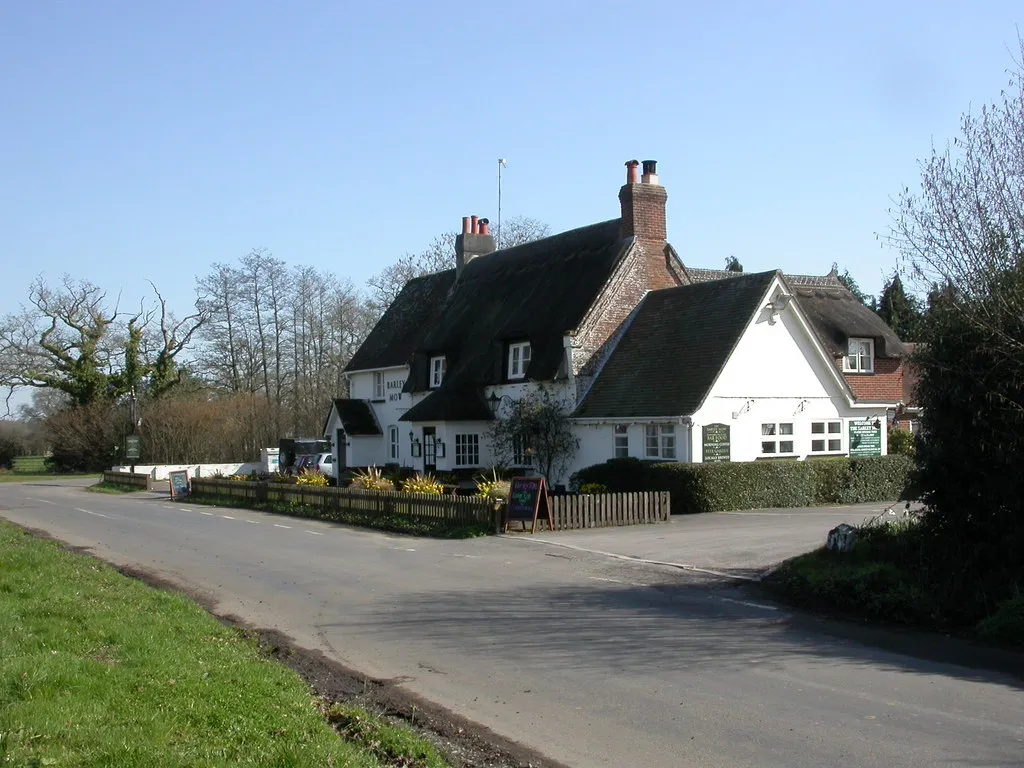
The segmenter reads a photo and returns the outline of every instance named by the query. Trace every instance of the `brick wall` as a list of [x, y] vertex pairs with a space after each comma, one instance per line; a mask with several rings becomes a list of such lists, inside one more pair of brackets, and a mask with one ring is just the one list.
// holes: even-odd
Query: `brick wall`
[[[898, 358], [875, 358], [874, 363], [875, 372], [871, 374], [862, 374], [843, 372], [844, 377], [858, 400], [894, 402], [902, 401], [904, 396], [903, 389], [903, 360]], [[836, 366], [842, 371], [842, 356], [836, 359]]]

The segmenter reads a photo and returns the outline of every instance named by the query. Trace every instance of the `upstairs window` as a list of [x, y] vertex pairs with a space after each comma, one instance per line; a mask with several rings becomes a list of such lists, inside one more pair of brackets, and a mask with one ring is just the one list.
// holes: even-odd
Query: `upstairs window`
[[821, 421], [811, 422], [811, 453], [837, 453], [842, 451], [842, 434], [841, 421]]
[[794, 443], [793, 436], [794, 432], [793, 423], [762, 423], [761, 428], [761, 455], [785, 455], [794, 453]]
[[850, 338], [848, 342], [848, 352], [843, 361], [843, 372], [864, 373], [873, 373], [873, 361], [874, 339]]
[[629, 457], [628, 425], [615, 425], [614, 430], [614, 458], [625, 458]]
[[438, 388], [441, 384], [445, 373], [446, 359], [443, 355], [430, 358], [430, 388]]
[[520, 379], [524, 378], [531, 359], [531, 347], [529, 342], [509, 344], [508, 367], [508, 379]]
[[373, 393], [372, 400], [384, 400], [385, 396], [384, 391], [385, 391], [384, 384], [384, 374], [381, 370], [373, 373]]
[[675, 436], [674, 425], [668, 424], [651, 424], [645, 426], [645, 458], [675, 459], [676, 455]]

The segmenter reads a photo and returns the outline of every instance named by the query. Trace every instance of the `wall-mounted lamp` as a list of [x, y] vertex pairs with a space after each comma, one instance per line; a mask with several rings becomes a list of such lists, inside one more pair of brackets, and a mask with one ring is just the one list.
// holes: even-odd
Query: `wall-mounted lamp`
[[741, 415], [749, 411], [754, 403], [754, 399], [747, 399], [743, 405], [736, 411], [732, 412], [732, 418], [737, 419]]
[[794, 410], [794, 415], [798, 413], [802, 413], [806, 408], [810, 401], [806, 399], [801, 399], [797, 406], [795, 412]]
[[496, 414], [502, 398], [497, 395], [493, 390], [486, 400], [487, 405], [492, 414]]
[[414, 432], [410, 430], [409, 434], [411, 454], [412, 457], [417, 458], [422, 455], [422, 442], [416, 437]]
[[774, 324], [777, 315], [787, 307], [793, 297], [789, 294], [780, 293], [771, 301], [766, 305], [766, 309], [769, 313], [768, 324]]
[[445, 458], [446, 453], [446, 449], [444, 441], [440, 440], [435, 440], [435, 458]]

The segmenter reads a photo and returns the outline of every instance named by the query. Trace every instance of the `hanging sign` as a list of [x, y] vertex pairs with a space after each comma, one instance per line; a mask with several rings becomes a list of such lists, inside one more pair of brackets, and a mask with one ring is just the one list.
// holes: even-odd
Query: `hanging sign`
[[513, 477], [510, 483], [509, 499], [505, 509], [505, 530], [511, 520], [518, 520], [522, 522], [524, 531], [527, 520], [532, 523], [531, 533], [535, 533], [538, 516], [543, 513], [548, 522], [549, 530], [553, 530], [553, 522], [550, 503], [544, 477]]
[[877, 428], [872, 421], [849, 421], [849, 457], [854, 458], [881, 456], [881, 431], [880, 424]]

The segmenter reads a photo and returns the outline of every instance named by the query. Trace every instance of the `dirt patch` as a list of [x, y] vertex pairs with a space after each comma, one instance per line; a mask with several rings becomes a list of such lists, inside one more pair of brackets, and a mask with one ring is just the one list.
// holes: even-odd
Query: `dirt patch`
[[[223, 623], [256, 640], [264, 654], [298, 673], [327, 704], [342, 703], [359, 706], [375, 714], [406, 726], [434, 744], [454, 768], [568, 768], [564, 764], [553, 761], [532, 750], [499, 735], [488, 728], [460, 716], [403, 688], [400, 680], [383, 680], [371, 678], [332, 659], [322, 652], [301, 647], [285, 634], [277, 630], [253, 627], [236, 616], [220, 614], [215, 610], [215, 602], [210, 595], [188, 588], [148, 570], [108, 563], [119, 572], [153, 587], [187, 596]], [[68, 545], [41, 529], [22, 528], [36, 537], [53, 541], [65, 550], [103, 560], [88, 548]]]

